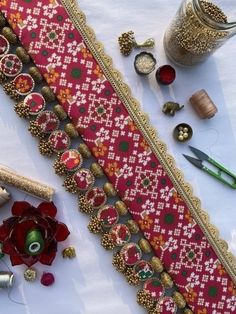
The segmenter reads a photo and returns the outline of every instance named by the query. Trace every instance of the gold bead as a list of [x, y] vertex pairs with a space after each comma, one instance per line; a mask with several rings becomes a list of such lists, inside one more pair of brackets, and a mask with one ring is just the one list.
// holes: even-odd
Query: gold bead
[[137, 234], [139, 232], [139, 228], [137, 223], [133, 220], [128, 220], [126, 224], [132, 234]]
[[112, 197], [116, 196], [117, 193], [113, 185], [114, 184], [112, 184], [108, 182], [104, 184], [103, 188], [104, 190], [107, 195], [107, 196]]
[[186, 306], [186, 302], [184, 298], [181, 293], [180, 293], [176, 291], [172, 294], [174, 295], [172, 296], [175, 302], [178, 307], [179, 308], [181, 309], [185, 307]]
[[184, 312], [184, 314], [195, 314], [189, 309], [185, 309]]
[[94, 176], [98, 178], [100, 178], [104, 176], [104, 173], [102, 167], [97, 163], [95, 162], [91, 164], [90, 169]]
[[74, 125], [75, 124], [69, 123], [67, 123], [64, 128], [65, 132], [69, 135], [70, 138], [74, 138], [79, 136], [79, 134]]
[[78, 149], [81, 154], [84, 158], [89, 158], [91, 157], [91, 153], [87, 145], [83, 143], [79, 144], [79, 145]]
[[33, 66], [31, 67], [30, 67], [28, 71], [29, 73], [32, 77], [36, 83], [40, 83], [43, 79], [42, 75], [41, 74], [37, 68], [38, 67]]
[[1, 28], [5, 26], [6, 24], [6, 20], [4, 16], [3, 17], [2, 13], [0, 13], [0, 26]]
[[67, 258], [71, 259], [75, 257], [76, 255], [75, 248], [70, 246], [71, 247], [65, 248], [62, 252], [62, 254], [63, 258]]
[[164, 272], [161, 275], [161, 281], [165, 288], [172, 288], [174, 284], [172, 279], [168, 273]]
[[8, 43], [15, 44], [16, 44], [18, 40], [16, 35], [12, 30], [12, 29], [8, 27], [4, 27], [2, 30], [2, 33], [5, 38], [10, 42]]
[[153, 256], [150, 261], [151, 264], [155, 272], [160, 273], [163, 271], [163, 265], [161, 261], [158, 257], [154, 256]]
[[146, 239], [143, 238], [139, 240], [139, 245], [142, 251], [147, 254], [151, 252], [152, 251], [151, 247], [149, 243]]
[[32, 282], [36, 280], [37, 274], [36, 270], [33, 268], [30, 268], [26, 269], [24, 273], [24, 277], [26, 281]]
[[127, 214], [128, 212], [127, 207], [125, 203], [122, 201], [120, 200], [116, 202], [115, 205], [116, 208], [119, 214], [122, 215], [122, 216]]
[[54, 112], [60, 120], [65, 120], [67, 117], [67, 115], [65, 111], [61, 105], [58, 104], [54, 106], [53, 109]]
[[29, 55], [23, 47], [17, 47], [16, 50], [15, 54], [16, 52], [16, 54], [22, 62], [22, 63], [27, 64], [30, 62], [30, 57]]
[[43, 96], [47, 102], [52, 102], [56, 99], [54, 94], [50, 88], [51, 87], [45, 86], [41, 89], [41, 92]]

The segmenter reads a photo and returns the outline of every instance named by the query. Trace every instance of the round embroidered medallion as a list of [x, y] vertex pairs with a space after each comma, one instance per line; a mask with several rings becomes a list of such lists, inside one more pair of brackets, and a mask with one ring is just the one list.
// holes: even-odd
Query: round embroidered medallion
[[75, 182], [78, 189], [78, 190], [83, 191], [85, 191], [91, 188], [93, 185], [95, 181], [95, 179], [92, 173], [89, 169], [84, 168], [80, 168], [74, 175], [73, 178]]
[[156, 307], [156, 313], [169, 314], [175, 314], [177, 311], [177, 306], [173, 299], [173, 298], [167, 296], [162, 298], [158, 301], [158, 303]]
[[46, 133], [50, 133], [56, 130], [59, 126], [59, 120], [55, 113], [51, 111], [43, 111], [43, 112], [39, 114], [36, 120], [37, 124], [41, 127], [42, 132]]
[[130, 266], [134, 265], [141, 260], [142, 256], [142, 252], [138, 244], [134, 243], [126, 243], [128, 244], [124, 245], [120, 252], [123, 259], [126, 265]]
[[135, 273], [138, 277], [140, 281], [144, 281], [152, 277], [154, 273], [154, 271], [151, 264], [148, 262], [144, 260], [142, 260], [136, 264], [134, 268], [134, 271]]
[[96, 209], [100, 208], [102, 206], [106, 203], [107, 199], [107, 197], [103, 189], [99, 187], [94, 187], [94, 188], [86, 192], [85, 196], [87, 201]]
[[115, 207], [111, 205], [107, 205], [99, 209], [98, 214], [97, 212], [97, 216], [102, 222], [102, 224], [103, 226], [108, 228], [112, 226], [117, 223], [118, 219], [119, 219], [119, 215]]
[[81, 167], [83, 160], [82, 155], [75, 149], [71, 149], [66, 151], [61, 155], [60, 160], [60, 162], [65, 165], [67, 171], [71, 172], [75, 171]]
[[9, 77], [13, 77], [17, 75], [22, 71], [23, 65], [19, 58], [16, 55], [12, 54], [8, 54], [4, 56], [3, 57], [0, 62], [0, 69], [3, 73], [5, 75]]
[[32, 115], [36, 115], [43, 111], [46, 105], [45, 99], [43, 97], [40, 93], [32, 93], [25, 97], [25, 98], [23, 102], [25, 106], [29, 108], [29, 113]]
[[25, 73], [20, 73], [22, 74], [17, 75], [14, 80], [13, 83], [14, 81], [15, 88], [18, 94], [23, 96], [27, 95], [33, 91], [35, 84], [33, 79], [29, 74]]
[[0, 35], [0, 58], [7, 54], [9, 52], [10, 46], [9, 42], [8, 41], [4, 36]]
[[122, 246], [130, 241], [131, 235], [129, 228], [126, 225], [122, 224], [115, 224], [111, 229], [109, 233], [110, 233], [110, 236], [113, 242], [116, 246]]
[[53, 132], [52, 132], [48, 140], [51, 144], [54, 151], [55, 152], [61, 152], [69, 148], [70, 144], [70, 139], [66, 132], [62, 130], [57, 130]]
[[148, 293], [152, 298], [153, 299], [157, 301], [163, 296], [164, 292], [164, 288], [161, 282], [158, 278], [154, 277], [150, 279], [149, 279], [144, 283], [143, 287], [144, 291]]

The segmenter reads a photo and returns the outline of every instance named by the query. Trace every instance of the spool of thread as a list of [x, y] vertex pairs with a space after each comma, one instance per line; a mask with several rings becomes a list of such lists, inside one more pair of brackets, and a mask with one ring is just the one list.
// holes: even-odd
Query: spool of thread
[[29, 231], [27, 235], [26, 234], [25, 247], [25, 252], [31, 256], [34, 256], [39, 254], [43, 251], [44, 247], [44, 241], [41, 232], [38, 230], [34, 229], [34, 230]]
[[204, 119], [208, 118], [209, 119], [213, 117], [217, 112], [218, 111], [216, 106], [213, 102], [212, 100], [204, 89], [201, 90], [196, 92], [191, 96], [189, 100], [192, 106], [200, 118]]
[[23, 176], [18, 174], [4, 166], [0, 165], [0, 182], [10, 185], [26, 193], [47, 201], [52, 201], [52, 198], [54, 193], [54, 189], [46, 185], [39, 182]]
[[0, 288], [5, 289], [7, 289], [12, 288], [14, 280], [14, 274], [12, 272], [8, 271], [0, 271]]
[[11, 196], [9, 192], [4, 188], [6, 187], [0, 186], [0, 207], [1, 207], [10, 200]]

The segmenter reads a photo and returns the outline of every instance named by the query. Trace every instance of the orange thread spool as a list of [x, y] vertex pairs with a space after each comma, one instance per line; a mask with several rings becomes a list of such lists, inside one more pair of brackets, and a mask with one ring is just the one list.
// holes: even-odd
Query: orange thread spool
[[191, 96], [189, 100], [192, 106], [200, 118], [204, 119], [208, 118], [209, 119], [211, 118], [216, 114], [218, 110], [216, 106], [213, 102], [212, 100], [204, 89], [203, 89], [199, 91], [198, 91]]

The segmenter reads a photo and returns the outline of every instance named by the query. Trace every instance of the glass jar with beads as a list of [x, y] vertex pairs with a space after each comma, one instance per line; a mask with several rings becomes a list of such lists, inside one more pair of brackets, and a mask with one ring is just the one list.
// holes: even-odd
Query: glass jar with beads
[[[232, 0], [219, 1], [219, 5], [212, 2], [204, 0], [183, 0], [181, 5], [174, 18], [164, 35], [164, 46], [166, 54], [171, 60], [180, 65], [191, 66], [205, 61], [215, 50], [221, 46], [231, 37], [236, 34], [236, 22], [231, 22], [229, 21], [231, 13], [236, 12], [236, 3]], [[236, 21], [236, 16], [232, 18]]]

